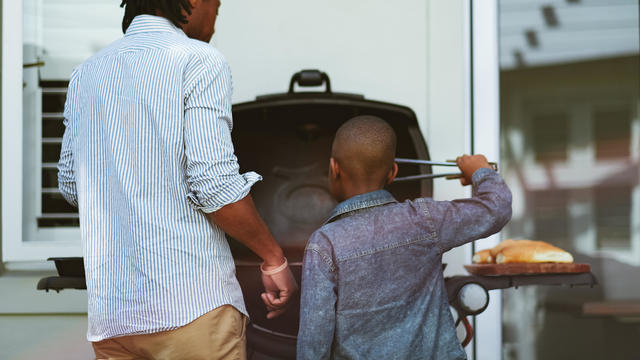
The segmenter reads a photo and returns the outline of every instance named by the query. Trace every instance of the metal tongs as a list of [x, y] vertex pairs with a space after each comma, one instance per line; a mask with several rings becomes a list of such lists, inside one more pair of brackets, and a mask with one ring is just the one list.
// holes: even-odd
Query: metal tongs
[[[443, 173], [439, 174], [427, 174], [415, 175], [395, 178], [394, 182], [403, 181], [408, 181], [430, 179], [444, 177], [448, 180], [454, 179], [458, 179], [463, 177], [462, 173]], [[443, 166], [457, 167], [457, 164], [455, 160], [448, 160], [445, 162], [432, 161], [415, 159], [397, 158], [396, 157], [395, 162], [399, 164], [416, 164], [420, 165]], [[489, 162], [489, 164], [493, 169], [494, 171], [498, 171], [498, 164], [495, 162]]]

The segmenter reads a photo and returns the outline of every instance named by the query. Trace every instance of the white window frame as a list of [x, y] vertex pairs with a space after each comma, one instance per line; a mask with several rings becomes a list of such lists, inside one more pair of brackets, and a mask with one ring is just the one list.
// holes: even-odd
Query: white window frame
[[23, 1], [2, 1], [2, 146], [2, 262], [43, 261], [50, 257], [73, 256], [81, 256], [82, 252], [78, 228], [38, 228], [35, 216], [27, 223], [23, 213], [26, 207], [25, 200], [30, 194], [24, 194], [25, 167], [24, 138], [23, 93]]
[[[472, 49], [473, 85], [473, 130], [474, 152], [484, 154], [490, 159], [500, 162], [500, 103], [499, 80], [499, 45], [498, 0], [471, 0]], [[476, 317], [474, 345], [476, 359], [500, 359], [502, 355], [502, 290], [491, 290], [489, 305], [484, 312]], [[497, 245], [501, 239], [501, 234], [499, 233], [484, 239], [475, 242], [475, 249], [485, 249]]]

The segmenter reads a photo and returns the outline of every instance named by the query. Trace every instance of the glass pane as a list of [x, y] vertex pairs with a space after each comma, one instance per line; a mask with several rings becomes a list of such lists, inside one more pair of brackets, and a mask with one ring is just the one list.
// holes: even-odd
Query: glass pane
[[42, 161], [45, 163], [56, 163], [59, 161], [61, 149], [61, 143], [42, 143]]
[[57, 171], [58, 173], [57, 168], [44, 168], [42, 171], [42, 188], [58, 188]]
[[616, 249], [632, 251], [630, 211], [632, 204], [632, 187], [628, 186], [619, 186], [617, 187], [601, 187], [595, 189], [596, 228], [597, 234], [597, 247], [600, 249]]
[[58, 193], [42, 193], [42, 199], [43, 213], [50, 213], [54, 214], [67, 213], [73, 213], [77, 212], [76, 208], [71, 205], [67, 203], [62, 194]]
[[594, 112], [594, 124], [596, 148], [596, 155], [597, 159], [622, 158], [626, 158], [630, 156], [631, 139], [632, 124], [630, 110], [629, 108], [619, 108], [607, 110], [598, 110]]
[[578, 263], [589, 263], [600, 284], [593, 288], [544, 287], [540, 286], [504, 290], [503, 295], [503, 359], [636, 359], [640, 353], [636, 340], [640, 337], [640, 141], [639, 93], [640, 85], [640, 49], [639, 6], [637, 0], [499, 0], [501, 141], [502, 171], [514, 194], [513, 219], [505, 229], [506, 238], [543, 240], [570, 251]]
[[42, 125], [42, 138], [62, 138], [64, 134], [65, 127], [64, 126], [62, 117], [58, 117], [50, 118], [43, 116]]
[[533, 130], [533, 152], [538, 162], [566, 161], [567, 156], [568, 122], [567, 114], [559, 113], [560, 114], [540, 115], [533, 118], [530, 125]]
[[64, 106], [66, 99], [66, 89], [62, 89], [62, 91], [48, 91], [48, 89], [44, 89], [42, 97], [42, 112], [47, 114], [54, 113], [62, 113], [64, 110]]

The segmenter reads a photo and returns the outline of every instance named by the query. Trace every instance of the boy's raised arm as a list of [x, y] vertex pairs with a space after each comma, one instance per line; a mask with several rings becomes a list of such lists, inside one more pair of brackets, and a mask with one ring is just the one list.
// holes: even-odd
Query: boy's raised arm
[[458, 158], [458, 164], [465, 176], [461, 181], [465, 185], [471, 183], [473, 187], [471, 198], [448, 201], [435, 201], [428, 199], [419, 199], [418, 201], [428, 219], [433, 224], [442, 253], [471, 241], [487, 237], [501, 230], [511, 218], [512, 210], [511, 206], [512, 198], [511, 192], [502, 178], [493, 170], [485, 166], [477, 166], [487, 162], [483, 155], [474, 155]]
[[309, 241], [305, 253], [303, 265], [300, 316], [300, 325], [297, 346], [297, 359], [330, 359], [332, 351], [332, 345], [334, 336], [336, 311], [337, 287], [336, 270], [330, 257], [315, 240], [323, 236], [314, 234]]

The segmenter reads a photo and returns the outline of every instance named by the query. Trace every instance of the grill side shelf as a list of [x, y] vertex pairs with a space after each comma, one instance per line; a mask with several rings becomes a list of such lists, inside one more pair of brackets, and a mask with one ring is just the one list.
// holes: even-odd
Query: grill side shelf
[[50, 290], [54, 290], [58, 292], [65, 289], [71, 289], [86, 290], [86, 281], [85, 277], [64, 277], [54, 276], [40, 279], [37, 285], [37, 290], [44, 290], [48, 292]]
[[584, 273], [548, 274], [520, 275], [486, 276], [471, 275], [465, 276], [456, 276], [445, 278], [445, 282], [448, 294], [450, 300], [454, 299], [462, 286], [469, 283], [477, 283], [483, 285], [487, 290], [502, 289], [513, 287], [536, 285], [563, 285], [572, 287], [575, 286], [594, 286], [598, 284], [597, 279], [594, 274], [590, 272]]

